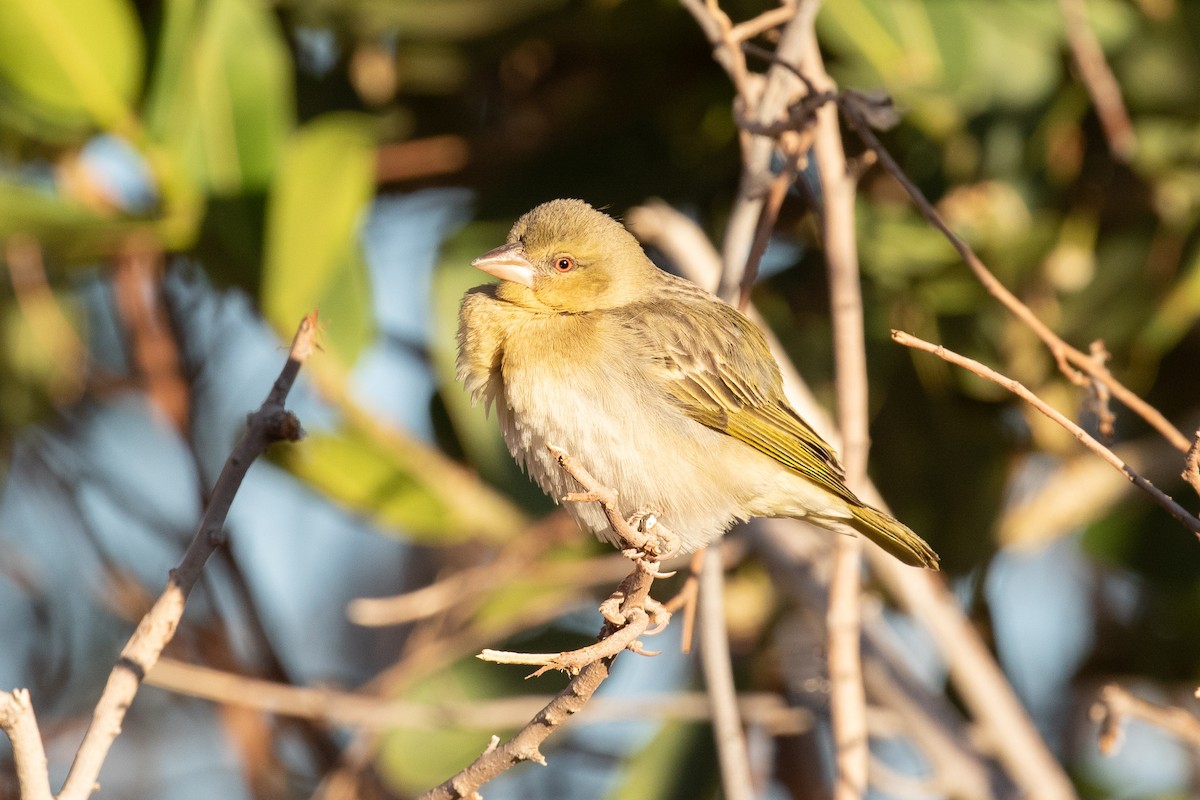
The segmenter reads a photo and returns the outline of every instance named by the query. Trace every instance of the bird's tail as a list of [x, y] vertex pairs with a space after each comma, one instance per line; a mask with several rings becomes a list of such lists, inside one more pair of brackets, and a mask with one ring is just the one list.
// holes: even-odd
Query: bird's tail
[[869, 506], [863, 505], [856, 505], [849, 508], [853, 515], [851, 526], [905, 564], [939, 570], [939, 557], [927, 543], [906, 526], [892, 517]]

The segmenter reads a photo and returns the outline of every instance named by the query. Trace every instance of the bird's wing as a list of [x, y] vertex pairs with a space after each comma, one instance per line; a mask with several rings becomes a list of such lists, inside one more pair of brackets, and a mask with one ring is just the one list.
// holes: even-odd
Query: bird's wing
[[861, 504], [844, 484], [844, 471], [830, 447], [787, 403], [778, 367], [771, 357], [764, 337], [754, 324], [726, 304], [706, 296], [690, 306], [693, 313], [679, 314], [680, 306], [672, 303], [646, 304], [628, 319], [628, 323], [639, 329], [651, 348], [651, 364], [683, 411], [694, 420], [714, 430], [730, 435], [772, 458], [790, 470], [855, 506]]

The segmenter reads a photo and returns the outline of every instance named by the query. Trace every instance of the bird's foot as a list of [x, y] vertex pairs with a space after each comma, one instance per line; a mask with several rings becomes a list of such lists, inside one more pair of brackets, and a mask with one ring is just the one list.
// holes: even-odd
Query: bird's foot
[[627, 519], [628, 527], [636, 536], [622, 552], [627, 557], [637, 561], [657, 562], [666, 559], [678, 551], [680, 547], [679, 538], [664, 525], [659, 522], [656, 514], [646, 509], [640, 509]]

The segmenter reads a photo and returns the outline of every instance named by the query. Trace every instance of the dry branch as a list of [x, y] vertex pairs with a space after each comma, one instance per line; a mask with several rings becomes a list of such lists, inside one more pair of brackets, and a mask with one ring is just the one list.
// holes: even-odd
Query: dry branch
[[861, 97], [853, 102], [839, 101], [846, 119], [866, 145], [875, 152], [880, 164], [901, 184], [923, 217], [946, 238], [986, 290], [1038, 336], [1054, 357], [1062, 373], [1075, 384], [1086, 387], [1091, 380], [1100, 383], [1119, 401], [1141, 417], [1181, 452], [1187, 452], [1191, 442], [1164, 415], [1125, 386], [1111, 374], [1103, 360], [1070, 345], [1038, 318], [1033, 311], [1000, 282], [965, 241], [954, 232], [920, 190], [903, 171], [872, 130], [861, 109], [863, 105]]
[[[332, 724], [386, 730], [400, 727], [443, 731], [449, 726], [479, 730], [518, 727], [549, 702], [552, 696], [521, 696], [481, 701], [427, 703], [395, 698], [384, 698], [374, 693], [278, 683], [163, 657], [149, 674], [145, 683], [179, 694], [279, 715], [309, 719]], [[711, 719], [709, 699], [703, 692], [672, 692], [668, 694], [632, 697], [594, 697], [581, 715], [580, 722], [598, 723], [612, 721], [656, 719], [701, 722]], [[767, 692], [741, 693], [737, 699], [742, 716], [780, 736], [808, 730], [814, 722], [807, 710], [790, 707], [782, 696]]]
[[[187, 595], [194, 586], [208, 557], [224, 542], [223, 524], [243, 479], [251, 464], [275, 441], [294, 441], [303, 435], [298, 421], [284, 405], [301, 367], [314, 348], [317, 331], [316, 311], [303, 319], [291, 345], [288, 359], [261, 407], [248, 417], [247, 426], [220, 474], [194, 536], [178, 567], [171, 571], [165, 590], [142, 620], [120, 654], [94, 710], [93, 717], [62, 789], [58, 800], [84, 800], [96, 790], [99, 773], [145, 675], [151, 669], [174, 634], [182, 616]], [[26, 738], [37, 730], [24, 722], [21, 727], [6, 731], [23, 739], [19, 744], [14, 738], [14, 758], [30, 759], [30, 763], [18, 763], [18, 773], [44, 772], [45, 762], [40, 740], [35, 748]], [[5, 706], [28, 704], [28, 695], [14, 692], [6, 697]], [[39, 796], [36, 787], [30, 789], [30, 797]]]
[[[873, 545], [865, 550], [870, 568], [901, 607], [928, 630], [948, 668], [955, 687], [1010, 776], [1032, 799], [1063, 800], [1075, 797], [1071, 783], [1039, 735], [985, 642], [964, 614], [939, 575], [906, 567]], [[661, 250], [691, 281], [706, 287], [714, 286], [721, 259], [694, 221], [659, 200], [631, 211], [626, 220], [639, 238]], [[829, 419], [775, 337], [751, 306], [747, 313], [763, 330], [773, 354], [781, 368], [785, 391], [791, 403], [825, 440], [837, 445], [838, 437]], [[795, 542], [794, 523], [784, 520], [760, 520], [772, 533], [771, 540], [778, 544]], [[859, 494], [867, 501], [884, 509], [881, 497], [868, 480]]]
[[1123, 737], [1123, 727], [1126, 719], [1133, 718], [1143, 720], [1172, 734], [1194, 748], [1200, 748], [1200, 718], [1181, 708], [1154, 704], [1133, 695], [1117, 684], [1109, 684], [1104, 687], [1091, 711], [1092, 718], [1100, 724], [1098, 746], [1104, 755], [1114, 755], [1119, 748]]
[[1125, 475], [1129, 481], [1141, 489], [1200, 538], [1200, 520], [1130, 467], [1113, 452], [1064, 415], [1053, 408], [1022, 384], [978, 362], [904, 332], [893, 330], [892, 337], [897, 343], [933, 354], [952, 364], [963, 368], [1012, 392], [1067, 430], [1086, 447]]
[[657, 569], [660, 558], [678, 549], [678, 538], [659, 524], [632, 525], [620, 515], [615, 491], [601, 484], [566, 452], [553, 446], [548, 448], [563, 469], [585, 489], [562, 498], [567, 502], [599, 502], [612, 528], [626, 546], [625, 554], [634, 562], [633, 570], [601, 608], [606, 620], [596, 644], [572, 652], [552, 654], [520, 654], [486, 650], [480, 657], [493, 661], [540, 665], [534, 676], [550, 669], [561, 669], [575, 675], [564, 690], [557, 695], [510, 740], [502, 744], [494, 735], [489, 746], [472, 764], [422, 796], [421, 800], [479, 799], [478, 788], [520, 762], [546, 763], [539, 746], [570, 718], [582, 710], [607, 676], [617, 655], [626, 648], [646, 655], [637, 638], [646, 633], [651, 621], [659, 631], [667, 624], [668, 612], [648, 596], [654, 579], [663, 575]]
[[47, 760], [43, 743], [28, 690], [18, 689], [0, 694], [0, 727], [8, 736], [12, 745], [13, 755], [20, 795], [23, 800], [51, 800], [52, 794], [49, 783]]
[[1136, 137], [1116, 79], [1106, 60], [1097, 36], [1089, 23], [1085, 0], [1060, 0], [1059, 5], [1064, 18], [1067, 40], [1082, 81], [1093, 102], [1111, 152], [1119, 160], [1129, 162], [1136, 149]]

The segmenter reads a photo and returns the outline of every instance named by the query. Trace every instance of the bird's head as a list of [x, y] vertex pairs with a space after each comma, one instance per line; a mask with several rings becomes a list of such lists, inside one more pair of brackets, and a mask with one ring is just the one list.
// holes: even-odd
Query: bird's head
[[507, 237], [507, 244], [490, 251], [472, 261], [472, 265], [502, 280], [497, 296], [523, 306], [557, 312], [576, 313], [619, 307], [641, 298], [648, 278], [658, 269], [648, 259], [637, 241], [620, 223], [582, 201], [565, 199], [541, 204], [518, 219]]

